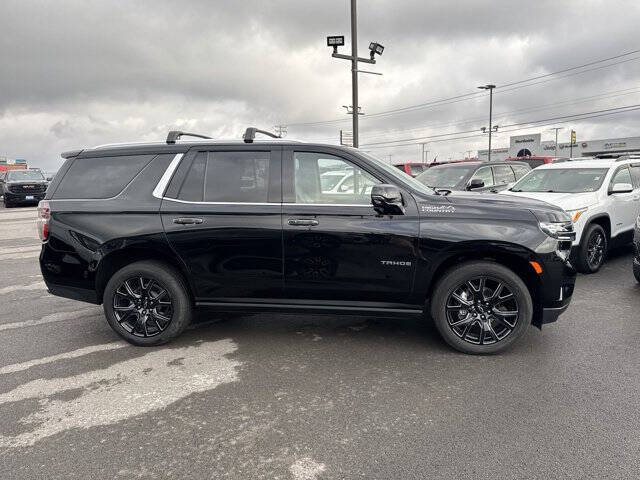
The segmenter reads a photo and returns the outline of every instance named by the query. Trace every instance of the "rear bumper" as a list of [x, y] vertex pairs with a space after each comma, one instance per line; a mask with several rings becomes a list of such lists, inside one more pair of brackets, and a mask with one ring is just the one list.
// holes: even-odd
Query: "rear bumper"
[[[18, 203], [34, 202], [38, 202], [44, 199], [46, 192], [21, 193], [5, 192], [4, 197], [5, 202]], [[32, 199], [27, 199], [28, 196], [32, 196]]]
[[58, 285], [45, 282], [48, 290], [52, 295], [54, 295], [79, 301], [95, 304], [99, 304], [96, 292], [95, 291], [76, 287]]

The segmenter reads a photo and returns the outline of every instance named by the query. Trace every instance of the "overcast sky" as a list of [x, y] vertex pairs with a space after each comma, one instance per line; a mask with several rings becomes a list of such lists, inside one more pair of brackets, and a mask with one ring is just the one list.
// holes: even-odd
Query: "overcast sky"
[[[60, 164], [60, 151], [112, 142], [165, 139], [167, 131], [177, 128], [227, 138], [239, 138], [247, 125], [270, 129], [277, 124], [289, 124], [289, 138], [337, 142], [340, 128], [350, 129], [349, 118], [341, 107], [351, 103], [349, 62], [331, 58], [325, 36], [344, 33], [347, 43], [343, 53], [349, 53], [349, 0], [249, 0], [57, 1], [3, 0], [0, 20], [0, 156], [27, 159], [30, 164], [54, 171]], [[381, 72], [384, 76], [360, 75], [360, 103], [368, 115], [476, 91], [476, 86], [490, 82], [501, 85], [639, 49], [640, 2], [636, 0], [595, 1], [359, 0], [359, 50], [366, 57], [369, 41], [378, 41], [386, 47], [376, 66], [361, 67]], [[503, 93], [497, 88], [494, 99], [495, 122], [503, 125], [640, 103], [640, 53], [615, 60], [624, 63]], [[487, 124], [488, 98], [479, 98], [385, 116], [361, 117], [361, 144], [479, 129]], [[578, 130], [578, 140], [640, 135], [640, 111], [585, 120], [559, 126]], [[429, 144], [430, 156], [461, 158], [464, 151], [487, 147], [484, 136]], [[417, 145], [387, 148], [369, 144], [370, 151], [395, 162], [420, 159]], [[508, 135], [542, 131], [544, 140], [553, 138], [547, 126], [498, 135], [493, 145], [508, 146]], [[343, 118], [345, 122], [310, 126], [299, 123]]]

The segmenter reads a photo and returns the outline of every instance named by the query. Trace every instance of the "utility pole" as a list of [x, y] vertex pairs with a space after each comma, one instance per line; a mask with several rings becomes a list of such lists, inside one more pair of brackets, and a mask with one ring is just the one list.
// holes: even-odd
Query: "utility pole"
[[489, 130], [488, 151], [488, 161], [491, 161], [491, 151], [492, 129], [492, 93], [494, 88], [497, 86], [492, 84], [488, 84], [486, 85], [477, 87], [480, 89], [489, 90], [490, 94], [489, 122]]
[[358, 62], [373, 64], [377, 63], [374, 58], [375, 54], [382, 55], [384, 48], [381, 44], [374, 42], [369, 43], [370, 58], [364, 58], [358, 57], [357, 38], [357, 0], [351, 0], [351, 55], [338, 54], [338, 47], [344, 45], [344, 36], [331, 36], [327, 37], [327, 46], [333, 47], [332, 57], [351, 61], [352, 83], [352, 103], [351, 107], [353, 138], [353, 147], [359, 148], [359, 118], [358, 79], [358, 73], [380, 74], [380, 73], [358, 70]]
[[558, 155], [558, 131], [563, 129], [565, 127], [555, 127], [548, 130], [554, 130], [555, 132], [555, 152], [554, 156], [557, 157]]
[[[420, 143], [422, 150], [421, 159], [421, 163], [428, 163], [428, 154], [429, 150], [425, 150], [425, 146], [426, 146], [428, 142], [422, 142]], [[425, 152], [427, 156], [426, 160], [425, 158]]]

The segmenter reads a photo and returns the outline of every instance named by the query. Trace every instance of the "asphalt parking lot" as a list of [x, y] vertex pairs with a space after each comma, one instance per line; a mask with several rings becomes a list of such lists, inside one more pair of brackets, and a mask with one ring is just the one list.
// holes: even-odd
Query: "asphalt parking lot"
[[499, 356], [475, 357], [455, 353], [444, 344], [429, 323], [414, 320], [284, 315], [228, 316], [203, 312], [199, 323], [172, 344], [155, 348], [137, 348], [120, 341], [104, 321], [101, 308], [48, 295], [39, 273], [34, 208], [0, 209], [0, 479], [105, 478], [366, 479], [483, 478], [639, 478], [640, 466], [640, 287], [632, 276], [630, 249], [617, 250], [599, 274], [579, 277], [571, 307], [558, 323], [539, 332], [534, 327], [513, 349]]

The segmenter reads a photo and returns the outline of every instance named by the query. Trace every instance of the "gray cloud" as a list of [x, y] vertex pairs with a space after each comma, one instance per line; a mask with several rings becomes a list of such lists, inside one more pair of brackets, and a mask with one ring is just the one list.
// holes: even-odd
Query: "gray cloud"
[[[324, 41], [327, 34], [349, 34], [348, 0], [305, 1], [152, 1], [120, 2], [89, 0], [47, 2], [25, 0], [3, 2], [0, 43], [0, 155], [25, 158], [46, 168], [56, 168], [60, 150], [113, 141], [161, 139], [170, 128], [180, 126], [222, 136], [237, 137], [248, 124], [266, 126], [345, 117], [340, 105], [350, 104], [350, 78], [348, 62], [332, 59]], [[640, 12], [638, 1], [428, 1], [360, 0], [359, 5], [359, 46], [365, 54], [369, 39], [383, 43], [387, 50], [373, 69], [384, 73], [383, 77], [361, 75], [361, 100], [365, 112], [373, 113], [476, 90], [477, 85], [491, 81], [499, 85], [638, 48], [636, 25]], [[498, 114], [639, 86], [640, 60], [494, 96]], [[445, 126], [486, 115], [486, 98], [385, 117], [362, 118], [362, 143], [478, 128], [487, 122]], [[517, 114], [504, 114], [500, 121], [511, 123], [640, 102], [640, 94], [633, 93]], [[581, 121], [576, 127], [583, 136], [635, 135], [640, 125], [637, 114]], [[337, 140], [339, 128], [349, 128], [348, 121], [327, 126], [290, 127], [291, 136], [321, 140]], [[460, 156], [461, 151], [484, 147], [483, 138], [432, 145], [442, 155]], [[395, 159], [415, 158], [418, 146], [378, 151]]]

